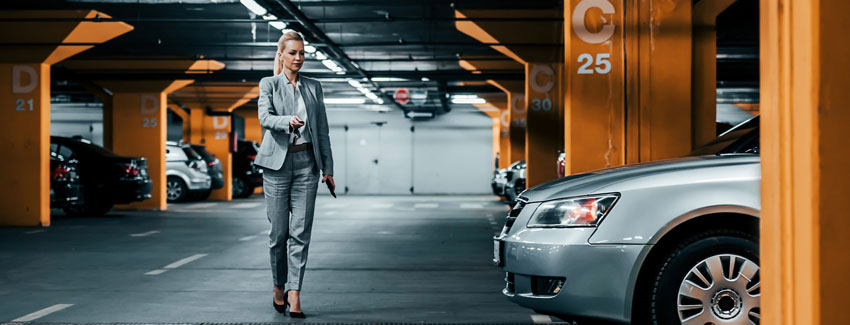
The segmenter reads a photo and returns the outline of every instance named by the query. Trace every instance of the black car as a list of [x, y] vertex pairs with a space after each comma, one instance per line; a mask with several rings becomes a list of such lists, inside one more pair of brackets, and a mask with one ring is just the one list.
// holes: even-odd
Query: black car
[[206, 150], [204, 145], [190, 144], [191, 148], [200, 155], [207, 164], [208, 168], [207, 171], [211, 178], [211, 189], [200, 194], [198, 198], [202, 200], [208, 198], [212, 190], [224, 187], [223, 169], [220, 161], [217, 157]]
[[147, 161], [145, 157], [129, 157], [119, 156], [112, 152], [79, 137], [72, 138], [55, 136], [51, 136], [51, 152], [69, 160], [74, 160], [78, 161], [77, 170], [82, 186], [82, 204], [66, 207], [65, 212], [71, 216], [100, 216], [105, 214], [116, 204], [124, 204], [147, 199], [151, 197], [152, 183], [148, 174]]
[[255, 166], [253, 162], [258, 152], [259, 144], [255, 141], [244, 140], [240, 139], [237, 144], [237, 152], [233, 154], [233, 198], [247, 198], [253, 193], [255, 188], [262, 185], [263, 181], [262, 172], [261, 168]]
[[50, 207], [58, 209], [67, 209], [68, 207], [77, 206], [83, 203], [81, 196], [82, 188], [79, 175], [77, 172], [78, 161], [71, 159], [67, 159], [52, 150], [50, 158]]

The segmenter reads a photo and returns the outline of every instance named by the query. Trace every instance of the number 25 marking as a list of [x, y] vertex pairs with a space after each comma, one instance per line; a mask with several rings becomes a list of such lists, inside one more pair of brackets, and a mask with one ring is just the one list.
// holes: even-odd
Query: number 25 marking
[[584, 62], [578, 69], [578, 74], [594, 74], [594, 69], [597, 74], [608, 74], [611, 70], [611, 64], [609, 60], [610, 56], [610, 53], [600, 53], [596, 55], [595, 68], [591, 69], [590, 68], [594, 60], [592, 55], [587, 53], [579, 55], [577, 62], [581, 63]]

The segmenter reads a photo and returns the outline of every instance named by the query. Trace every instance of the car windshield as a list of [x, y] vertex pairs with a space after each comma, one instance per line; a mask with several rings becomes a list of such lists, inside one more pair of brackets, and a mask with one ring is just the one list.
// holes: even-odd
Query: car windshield
[[737, 153], [758, 153], [759, 141], [759, 117], [757, 116], [737, 125], [731, 129], [723, 133], [713, 140], [691, 152], [688, 156], [715, 155]]

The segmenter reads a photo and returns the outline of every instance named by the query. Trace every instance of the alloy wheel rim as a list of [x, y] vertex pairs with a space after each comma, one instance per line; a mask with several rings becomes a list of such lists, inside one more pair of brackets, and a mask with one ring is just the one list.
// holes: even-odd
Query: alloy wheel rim
[[720, 323], [729, 324], [760, 324], [760, 288], [759, 265], [744, 257], [736, 254], [719, 254], [707, 258], [696, 264], [685, 276], [681, 283], [677, 297], [678, 316], [682, 324], [716, 324]]
[[167, 184], [167, 193], [168, 199], [172, 200], [176, 200], [182, 194], [182, 190], [177, 182], [173, 181], [168, 181]]

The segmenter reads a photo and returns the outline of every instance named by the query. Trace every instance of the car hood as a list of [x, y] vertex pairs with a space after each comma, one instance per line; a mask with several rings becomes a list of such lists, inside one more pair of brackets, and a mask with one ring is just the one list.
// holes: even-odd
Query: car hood
[[[572, 175], [539, 185], [522, 193], [521, 196], [530, 202], [534, 202], [595, 193], [597, 191], [603, 189], [608, 192], [617, 191], [612, 185], [639, 178], [644, 178], [675, 171], [693, 170], [743, 164], [759, 163], [759, 156], [751, 154], [739, 154], [735, 155], [688, 157], [644, 163], [598, 170], [585, 173]], [[690, 181], [683, 178], [682, 182]]]

